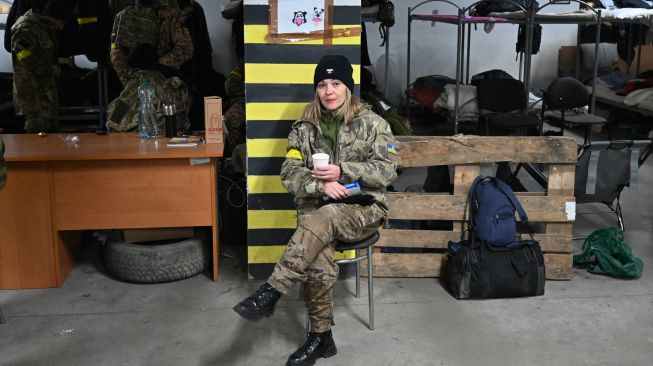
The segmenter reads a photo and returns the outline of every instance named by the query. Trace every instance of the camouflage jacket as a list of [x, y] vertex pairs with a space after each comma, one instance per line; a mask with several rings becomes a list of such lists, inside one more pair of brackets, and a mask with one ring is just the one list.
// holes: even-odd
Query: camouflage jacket
[[[109, 0], [109, 9], [113, 17], [118, 13], [130, 5], [134, 5], [136, 1], [132, 0]], [[176, 0], [155, 0], [152, 5], [154, 9], [164, 6], [168, 6], [178, 8], [179, 6]]]
[[12, 39], [11, 44], [13, 69], [14, 73], [13, 80], [13, 92], [15, 112], [19, 115], [26, 115], [39, 113], [45, 110], [58, 110], [58, 95], [54, 72], [54, 68], [57, 64], [57, 45], [55, 24], [56, 21], [52, 18], [40, 15], [30, 10], [20, 17], [12, 27]]
[[[178, 68], [187, 61], [191, 59], [193, 55], [193, 45], [190, 33], [181, 20], [181, 13], [177, 6], [161, 6], [157, 10], [159, 25], [157, 52], [159, 59], [159, 63]], [[123, 83], [127, 82], [129, 69], [127, 65], [127, 49], [121, 47], [115, 43], [115, 38], [118, 31], [117, 25], [121, 23], [121, 18], [127, 9], [123, 9], [116, 16], [114, 20], [114, 26], [112, 31], [111, 48], [110, 54], [111, 62], [116, 72]]]
[[386, 212], [388, 207], [384, 194], [387, 188], [396, 178], [397, 156], [394, 147], [396, 143], [387, 122], [375, 113], [366, 108], [348, 124], [342, 124], [337, 135], [337, 151], [332, 151], [328, 143], [321, 133], [320, 127], [314, 123], [301, 120], [295, 122], [288, 138], [287, 154], [281, 169], [281, 179], [284, 186], [294, 197], [298, 210], [321, 206], [324, 202], [323, 181], [314, 178], [310, 175], [313, 168], [312, 154], [322, 152], [331, 155], [331, 163], [340, 164], [342, 171], [342, 178], [338, 181], [343, 184], [358, 181], [363, 192], [371, 194]]
[[120, 95], [109, 104], [107, 113], [108, 115], [107, 127], [109, 131], [116, 131], [120, 132], [133, 131], [137, 130], [139, 118], [139, 108], [140, 102], [138, 94], [138, 88], [142, 83], [143, 79], [148, 78], [153, 86], [155, 91], [155, 107], [157, 111], [157, 122], [160, 131], [164, 131], [164, 113], [162, 104], [168, 101], [174, 101], [177, 109], [177, 126], [185, 130], [191, 127], [188, 118], [189, 99], [187, 89], [182, 80], [177, 77], [172, 77], [167, 79], [158, 71], [137, 70], [132, 73], [130, 78]]
[[6, 164], [4, 158], [4, 144], [2, 139], [0, 136], [0, 190], [3, 188], [6, 182], [7, 178], [7, 169]]

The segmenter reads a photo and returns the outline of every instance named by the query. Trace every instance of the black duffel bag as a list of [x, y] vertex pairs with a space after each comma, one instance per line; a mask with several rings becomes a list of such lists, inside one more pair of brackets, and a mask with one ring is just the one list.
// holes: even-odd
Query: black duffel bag
[[545, 282], [544, 258], [538, 242], [534, 240], [522, 241], [523, 245], [516, 248], [498, 247], [479, 242], [470, 243], [466, 240], [459, 242], [449, 242], [446, 267], [446, 280], [452, 295], [458, 299], [477, 298], [504, 298], [543, 295]]

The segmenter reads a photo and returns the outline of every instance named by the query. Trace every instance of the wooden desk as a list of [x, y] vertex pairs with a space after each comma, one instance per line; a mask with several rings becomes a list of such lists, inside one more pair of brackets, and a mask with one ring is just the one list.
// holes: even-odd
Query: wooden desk
[[[202, 144], [196, 147], [167, 147], [164, 139], [142, 142], [136, 133], [113, 133], [103, 136], [92, 134], [77, 134], [81, 141], [76, 144], [66, 142], [64, 134], [53, 134], [43, 138], [33, 135], [1, 135], [6, 145], [5, 158], [8, 164], [8, 183], [0, 193], [0, 289], [60, 287], [73, 267], [79, 247], [79, 230], [98, 229], [212, 226], [212, 279], [218, 280], [218, 247], [217, 158], [222, 156], [224, 144]], [[209, 158], [204, 164], [191, 165], [192, 158]]]

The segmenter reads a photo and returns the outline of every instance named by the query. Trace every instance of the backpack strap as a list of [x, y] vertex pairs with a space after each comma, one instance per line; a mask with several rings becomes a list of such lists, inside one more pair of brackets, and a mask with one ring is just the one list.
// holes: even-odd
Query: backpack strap
[[525, 211], [512, 190], [508, 185], [499, 179], [492, 177], [488, 177], [488, 179], [492, 180], [495, 184], [498, 189], [508, 198], [513, 206], [516, 210], [519, 216], [521, 221], [528, 224], [528, 219], [527, 215]]
[[479, 175], [475, 179], [470, 187], [468, 194], [468, 221], [467, 226], [469, 234], [469, 241], [474, 242], [473, 238], [474, 218], [474, 207], [473, 207], [476, 197], [476, 189], [480, 182], [484, 180], [487, 177]]

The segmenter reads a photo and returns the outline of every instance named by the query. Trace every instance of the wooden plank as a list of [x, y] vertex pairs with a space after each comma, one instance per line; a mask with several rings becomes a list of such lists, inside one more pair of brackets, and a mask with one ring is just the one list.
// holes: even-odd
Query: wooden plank
[[[571, 235], [561, 234], [548, 234], [535, 234], [534, 239], [538, 241], [543, 252], [548, 253], [571, 253], [573, 248], [572, 243], [572, 239]], [[522, 239], [527, 239], [529, 235], [522, 235]]]
[[545, 263], [546, 278], [549, 280], [571, 280], [572, 273], [572, 269], [573, 257], [571, 254], [564, 254], [547, 253], [544, 255]]
[[461, 238], [461, 232], [430, 230], [416, 230], [394, 229], [380, 229], [380, 238], [374, 247], [390, 247], [413, 248], [446, 248], [448, 241], [459, 241]]
[[574, 196], [575, 170], [575, 164], [551, 164], [549, 167], [549, 180], [547, 190], [547, 195], [552, 196]]
[[[550, 196], [569, 196], [574, 194], [574, 184], [576, 165], [574, 164], [555, 164], [550, 166], [549, 167], [549, 184], [547, 188], [547, 194]], [[559, 235], [571, 240], [573, 232], [572, 222], [571, 221], [564, 223], [546, 223], [545, 232], [549, 235]], [[571, 260], [569, 260], [564, 273], [569, 273], [569, 278], [571, 278]]]
[[[391, 192], [386, 195], [390, 206], [389, 219], [432, 220], [464, 220], [467, 214], [467, 195], [457, 195], [422, 193], [399, 193]], [[574, 197], [555, 197], [523, 195], [517, 194], [522, 205], [528, 214], [530, 222], [547, 221], [564, 222], [568, 220], [565, 210], [565, 203], [575, 201]]]
[[[474, 165], [456, 165], [454, 171], [454, 188], [453, 195], [468, 195], [469, 191], [474, 180], [480, 173], [481, 167], [478, 163]], [[464, 221], [454, 221], [453, 226], [453, 231], [458, 232], [463, 232], [467, 226]]]
[[0, 289], [37, 288], [45, 288], [57, 286], [56, 277], [50, 198], [50, 188], [52, 181], [52, 176], [48, 169], [47, 163], [31, 162], [27, 163], [15, 162], [9, 162], [8, 166], [9, 176], [6, 185], [0, 194]]
[[[446, 249], [448, 241], [459, 241], [461, 238], [461, 233], [452, 231], [424, 230], [388, 229], [379, 229], [381, 236], [375, 247], [418, 248], [427, 248]], [[572, 239], [570, 235], [545, 234], [535, 234], [534, 238], [539, 242], [543, 252], [571, 253], [572, 249]], [[524, 234], [521, 239], [527, 239], [531, 237]]]
[[456, 137], [434, 136], [412, 136], [408, 138], [398, 138], [403, 167], [419, 167], [441, 165], [476, 164], [481, 163], [510, 162], [550, 163], [575, 163], [577, 145], [574, 139], [563, 137], [520, 137], [498, 136], [470, 136]]
[[431, 253], [375, 253], [374, 258], [374, 277], [439, 277], [442, 266], [443, 254]]
[[[375, 253], [374, 258], [374, 277], [405, 277], [409, 278], [428, 277], [442, 277], [447, 255], [434, 253]], [[571, 280], [571, 255], [563, 254], [544, 254], [546, 278], [548, 280]]]

